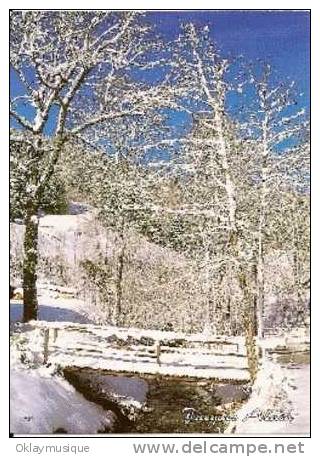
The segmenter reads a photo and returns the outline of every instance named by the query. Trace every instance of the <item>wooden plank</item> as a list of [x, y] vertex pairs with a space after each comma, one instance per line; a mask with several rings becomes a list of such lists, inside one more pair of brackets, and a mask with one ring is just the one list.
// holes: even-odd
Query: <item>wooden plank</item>
[[[161, 353], [171, 354], [174, 353], [184, 355], [202, 355], [223, 356], [227, 356], [225, 357], [232, 356], [242, 358], [246, 358], [246, 355], [238, 352], [227, 352], [229, 353], [222, 352], [218, 352], [214, 350], [198, 350], [194, 348], [174, 348], [167, 346], [161, 346]], [[149, 347], [129, 346], [127, 350], [134, 352], [149, 353], [151, 354], [154, 353], [154, 349]]]

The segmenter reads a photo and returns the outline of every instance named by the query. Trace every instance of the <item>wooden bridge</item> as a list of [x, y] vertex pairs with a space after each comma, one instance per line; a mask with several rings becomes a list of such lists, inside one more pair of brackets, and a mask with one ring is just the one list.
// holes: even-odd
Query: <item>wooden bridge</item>
[[142, 374], [144, 378], [158, 376], [183, 378], [187, 381], [215, 380], [219, 381], [246, 382], [250, 380], [244, 337], [235, 337], [217, 336], [205, 339], [202, 335], [186, 335], [173, 332], [133, 329], [104, 326], [58, 322], [37, 321], [29, 324], [19, 324], [15, 330], [15, 336], [19, 331], [19, 338], [38, 363], [49, 364], [57, 364], [63, 368], [68, 367], [88, 368], [102, 370], [107, 373], [130, 376]]

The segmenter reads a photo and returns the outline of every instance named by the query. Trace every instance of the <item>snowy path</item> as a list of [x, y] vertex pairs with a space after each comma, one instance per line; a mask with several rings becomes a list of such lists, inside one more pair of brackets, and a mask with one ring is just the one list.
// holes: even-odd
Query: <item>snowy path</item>
[[[48, 302], [40, 302], [39, 307], [39, 314], [38, 316], [39, 320], [49, 322], [60, 322], [81, 323], [85, 324], [91, 322], [85, 315], [73, 308], [66, 308], [62, 302], [58, 301], [54, 303], [46, 304]], [[12, 301], [10, 305], [10, 322], [13, 323], [22, 321], [23, 311], [23, 306], [20, 302], [16, 302]]]
[[[67, 322], [87, 324], [93, 322], [86, 316], [83, 301], [74, 297], [71, 289], [61, 288], [57, 291], [54, 290], [54, 286], [47, 285], [38, 287], [39, 320], [51, 322]], [[23, 305], [21, 300], [10, 300], [10, 322], [13, 323], [22, 321], [23, 313]], [[68, 294], [64, 293], [64, 289], [68, 290]]]

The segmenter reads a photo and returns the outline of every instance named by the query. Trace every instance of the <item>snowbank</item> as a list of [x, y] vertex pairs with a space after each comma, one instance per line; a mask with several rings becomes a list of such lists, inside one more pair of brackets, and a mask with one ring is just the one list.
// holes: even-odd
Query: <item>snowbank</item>
[[271, 435], [292, 434], [308, 434], [310, 430], [310, 406], [309, 402], [310, 382], [310, 369], [309, 365], [291, 366], [282, 366], [274, 360], [266, 359], [262, 365], [258, 373], [257, 379], [253, 387], [252, 394], [247, 403], [244, 404], [236, 414], [238, 419], [236, 424], [233, 423], [226, 429], [225, 434], [233, 433], [238, 434], [255, 434], [259, 435], [266, 434]]
[[114, 419], [112, 413], [105, 411], [100, 407], [89, 402], [80, 394], [62, 377], [54, 375], [45, 369], [32, 370], [14, 368], [11, 373], [10, 406], [10, 432], [17, 434], [49, 434], [59, 431], [74, 434], [105, 432], [111, 430]]

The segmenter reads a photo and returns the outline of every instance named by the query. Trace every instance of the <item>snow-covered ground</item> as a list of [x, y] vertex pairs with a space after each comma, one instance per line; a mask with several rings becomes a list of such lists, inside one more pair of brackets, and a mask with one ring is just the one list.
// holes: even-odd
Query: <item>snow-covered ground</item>
[[[39, 308], [38, 319], [47, 322], [64, 322], [85, 324], [91, 322], [89, 318], [77, 306], [79, 302], [75, 299], [62, 299], [60, 300], [52, 300], [49, 302], [46, 300], [39, 300]], [[23, 304], [19, 301], [11, 301], [10, 306], [10, 322], [12, 323], [21, 322], [23, 314]], [[73, 300], [76, 303], [72, 303]]]
[[47, 369], [25, 369], [16, 367], [11, 370], [10, 407], [10, 431], [15, 434], [46, 434], [66, 432], [72, 434], [107, 432], [111, 430], [114, 419], [113, 414], [88, 401], [69, 384], [63, 377], [53, 374]]
[[[112, 412], [104, 410], [99, 406], [86, 400], [80, 393], [60, 375], [53, 374], [52, 369], [41, 366], [43, 360], [40, 354], [33, 354], [34, 366], [30, 367], [21, 363], [21, 359], [25, 354], [17, 342], [18, 335], [13, 335], [11, 350], [10, 410], [10, 432], [17, 434], [50, 434], [57, 431], [73, 434], [106, 432], [111, 431], [115, 418]], [[39, 319], [46, 322], [90, 323], [89, 319], [85, 316], [82, 301], [56, 293], [53, 288], [44, 286], [39, 288]], [[10, 320], [12, 324], [22, 321], [23, 306], [21, 301], [13, 300], [10, 304]], [[42, 340], [40, 334], [34, 334], [32, 340], [33, 344], [41, 344]], [[26, 362], [30, 362], [27, 357]]]
[[[86, 314], [84, 304], [82, 300], [74, 297], [75, 292], [71, 289], [61, 288], [57, 289], [51, 285], [43, 284], [38, 286], [39, 320], [50, 322], [68, 322], [86, 324], [92, 322]], [[22, 300], [11, 300], [10, 305], [10, 323], [22, 322], [23, 312]]]
[[284, 434], [291, 435], [308, 435], [310, 431], [310, 364], [280, 364], [275, 358], [267, 359], [261, 367], [251, 395], [247, 403], [244, 404], [237, 413], [238, 420], [235, 427], [234, 423], [227, 429], [225, 433], [229, 433], [255, 435], [280, 435]]

